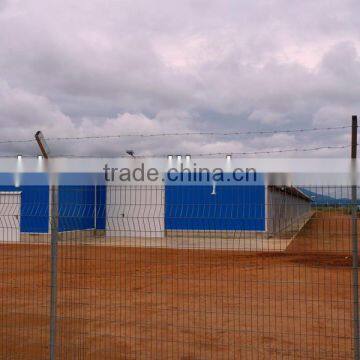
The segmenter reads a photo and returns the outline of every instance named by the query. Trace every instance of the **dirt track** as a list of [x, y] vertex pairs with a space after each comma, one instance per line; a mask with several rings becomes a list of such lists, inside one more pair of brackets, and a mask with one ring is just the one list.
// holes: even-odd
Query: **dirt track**
[[[289, 253], [242, 253], [219, 251], [152, 249], [63, 245], [59, 246], [59, 271], [57, 352], [59, 359], [184, 359], [348, 359], [352, 357], [351, 288], [351, 259], [335, 251], [338, 244], [330, 244], [322, 254], [311, 254], [320, 243], [317, 237], [311, 243], [309, 235], [328, 218], [308, 225], [299, 236], [299, 244], [293, 243]], [[49, 246], [42, 244], [0, 245], [0, 353], [3, 359], [48, 359]]]

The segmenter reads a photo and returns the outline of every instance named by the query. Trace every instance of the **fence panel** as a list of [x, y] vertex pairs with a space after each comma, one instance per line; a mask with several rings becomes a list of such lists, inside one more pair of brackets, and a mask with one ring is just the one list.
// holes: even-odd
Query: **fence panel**
[[[58, 188], [58, 220], [55, 358], [60, 359], [297, 359], [349, 359], [354, 357], [354, 295], [352, 257], [352, 221], [358, 217], [357, 204], [351, 204], [351, 187], [270, 187], [255, 189], [217, 187], [215, 195], [211, 186], [196, 187], [169, 190], [162, 186], [113, 186], [103, 187], [80, 186]], [[50, 355], [50, 238], [51, 197], [47, 188], [30, 189], [3, 189], [0, 193], [0, 359], [48, 359]]]
[[48, 245], [50, 239], [46, 233], [48, 224], [43, 222], [44, 216], [49, 222], [48, 201], [43, 195], [44, 188], [37, 189], [32, 188], [22, 192], [18, 189], [0, 189], [0, 359], [7, 359], [34, 358], [40, 359], [49, 358], [49, 314], [50, 308], [49, 304], [50, 290], [50, 249]]

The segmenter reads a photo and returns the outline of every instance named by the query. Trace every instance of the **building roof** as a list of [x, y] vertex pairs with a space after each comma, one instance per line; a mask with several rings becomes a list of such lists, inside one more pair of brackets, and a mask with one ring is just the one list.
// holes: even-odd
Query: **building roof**
[[269, 188], [278, 191], [282, 192], [286, 192], [287, 194], [299, 197], [310, 202], [311, 200], [311, 198], [303, 192], [297, 187], [293, 186], [289, 186], [285, 185], [284, 186], [270, 185]]

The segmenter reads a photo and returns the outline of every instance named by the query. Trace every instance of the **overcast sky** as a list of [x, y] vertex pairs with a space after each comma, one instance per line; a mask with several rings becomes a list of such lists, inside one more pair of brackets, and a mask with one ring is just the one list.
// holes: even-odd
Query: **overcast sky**
[[[256, 130], [346, 125], [350, 124], [351, 114], [360, 112], [360, 2], [356, 0], [305, 0], [301, 1], [277, 0], [242, 1], [210, 0], [175, 1], [163, 0], [96, 1], [0, 0], [0, 105], [1, 139], [30, 139], [36, 130], [42, 129], [47, 137], [66, 136], [106, 135], [126, 133], [153, 133], [162, 132]], [[56, 154], [119, 154], [130, 148], [139, 153], [235, 152], [313, 146], [340, 145], [349, 143], [348, 130], [300, 135], [280, 134], [271, 136], [193, 137], [50, 142]], [[37, 153], [36, 147], [22, 144], [0, 145], [0, 153]], [[322, 151], [316, 155], [336, 156], [346, 154], [347, 150]]]

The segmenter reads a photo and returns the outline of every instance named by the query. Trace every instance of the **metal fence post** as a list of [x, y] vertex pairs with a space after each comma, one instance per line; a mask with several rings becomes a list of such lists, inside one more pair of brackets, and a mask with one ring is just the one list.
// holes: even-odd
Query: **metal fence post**
[[57, 299], [57, 253], [58, 231], [58, 189], [57, 185], [52, 184], [51, 187], [51, 284], [50, 307], [50, 360], [55, 360], [56, 336], [56, 321]]
[[49, 338], [50, 356], [50, 360], [55, 360], [56, 336], [56, 324], [57, 296], [57, 253], [58, 231], [58, 223], [59, 219], [58, 214], [58, 185], [56, 173], [51, 173], [49, 164], [48, 159], [49, 159], [50, 151], [43, 134], [41, 131], [36, 131], [35, 138], [43, 156], [46, 160], [45, 165], [46, 170], [52, 174], [50, 176], [51, 181], [50, 186], [50, 220], [51, 242], [51, 260], [50, 268], [51, 266], [50, 295], [50, 334]]
[[358, 270], [359, 266], [358, 253], [358, 240], [357, 217], [357, 185], [356, 181], [357, 173], [356, 163], [357, 151], [357, 116], [353, 115], [352, 118], [352, 138], [351, 155], [352, 163], [351, 165], [352, 175], [352, 225], [351, 229], [352, 235], [352, 263], [353, 285], [353, 326], [354, 348], [354, 360], [360, 360], [359, 335], [359, 301], [358, 278]]

